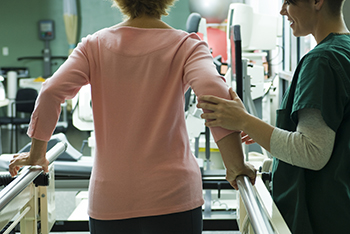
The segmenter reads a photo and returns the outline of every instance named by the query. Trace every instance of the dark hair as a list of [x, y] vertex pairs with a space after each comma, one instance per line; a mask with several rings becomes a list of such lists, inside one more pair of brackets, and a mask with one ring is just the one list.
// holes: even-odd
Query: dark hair
[[346, 0], [327, 0], [326, 2], [329, 8], [331, 13], [334, 15], [338, 15], [342, 13], [343, 5], [345, 1]]
[[[333, 15], [337, 15], [341, 14], [344, 2], [346, 1], [344, 0], [325, 0], [327, 5], [329, 9], [331, 14]], [[314, 0], [288, 0], [288, 2], [295, 5], [296, 4], [299, 2], [304, 1], [316, 1]]]

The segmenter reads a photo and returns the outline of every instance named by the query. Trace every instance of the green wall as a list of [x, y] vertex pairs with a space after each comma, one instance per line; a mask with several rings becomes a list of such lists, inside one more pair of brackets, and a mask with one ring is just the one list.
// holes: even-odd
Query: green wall
[[[68, 46], [63, 19], [63, 0], [0, 0], [0, 67], [28, 67], [30, 72], [30, 77], [37, 77], [42, 75], [43, 71], [43, 64], [41, 60], [24, 60], [18, 61], [18, 57], [41, 56], [45, 43], [38, 38], [38, 21], [44, 19], [51, 19], [55, 21], [55, 32], [56, 36], [54, 40], [50, 41], [51, 56], [68, 56]], [[102, 28], [111, 26], [122, 21], [122, 16], [117, 8], [111, 8], [111, 0], [77, 0], [79, 15], [79, 30], [78, 37], [79, 39]], [[175, 5], [171, 10], [170, 15], [163, 18], [163, 20], [173, 27], [179, 29], [185, 29], [186, 22], [189, 12], [188, 0], [178, 0]], [[62, 64], [63, 60], [53, 60], [52, 73]], [[9, 52], [7, 56], [3, 56], [3, 47], [7, 47]]]

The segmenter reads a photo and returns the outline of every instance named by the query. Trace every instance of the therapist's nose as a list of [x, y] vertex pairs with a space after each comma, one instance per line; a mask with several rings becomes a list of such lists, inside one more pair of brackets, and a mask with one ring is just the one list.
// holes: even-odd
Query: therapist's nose
[[283, 17], [283, 15], [287, 15], [287, 8], [286, 10], [287, 6], [286, 0], [282, 5], [282, 7], [280, 11], [280, 13]]

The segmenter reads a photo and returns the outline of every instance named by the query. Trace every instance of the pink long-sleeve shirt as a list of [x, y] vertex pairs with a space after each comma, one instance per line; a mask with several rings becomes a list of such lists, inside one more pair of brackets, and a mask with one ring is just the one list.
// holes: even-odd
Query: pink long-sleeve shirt
[[[44, 83], [36, 104], [28, 132], [28, 136], [41, 140], [48, 141], [56, 125], [60, 112], [60, 104], [66, 100], [74, 97], [83, 85], [91, 84], [96, 148], [94, 164], [90, 181], [88, 214], [93, 218], [107, 220], [159, 215], [185, 211], [200, 207], [203, 203], [201, 174], [194, 156], [191, 152], [184, 117], [184, 94], [190, 85], [197, 96], [208, 94], [230, 99], [228, 88], [223, 79], [217, 72], [207, 45], [194, 34], [189, 34], [183, 31], [171, 29], [144, 29], [129, 27], [118, 28], [106, 28], [84, 38], [64, 64]], [[211, 128], [212, 133], [216, 142], [231, 132], [219, 128]]]

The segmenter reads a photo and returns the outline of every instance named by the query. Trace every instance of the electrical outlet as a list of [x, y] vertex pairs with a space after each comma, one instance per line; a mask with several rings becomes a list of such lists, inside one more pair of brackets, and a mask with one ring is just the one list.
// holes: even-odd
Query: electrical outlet
[[8, 56], [9, 54], [9, 48], [8, 47], [4, 47], [3, 46], [2, 51], [3, 56]]

